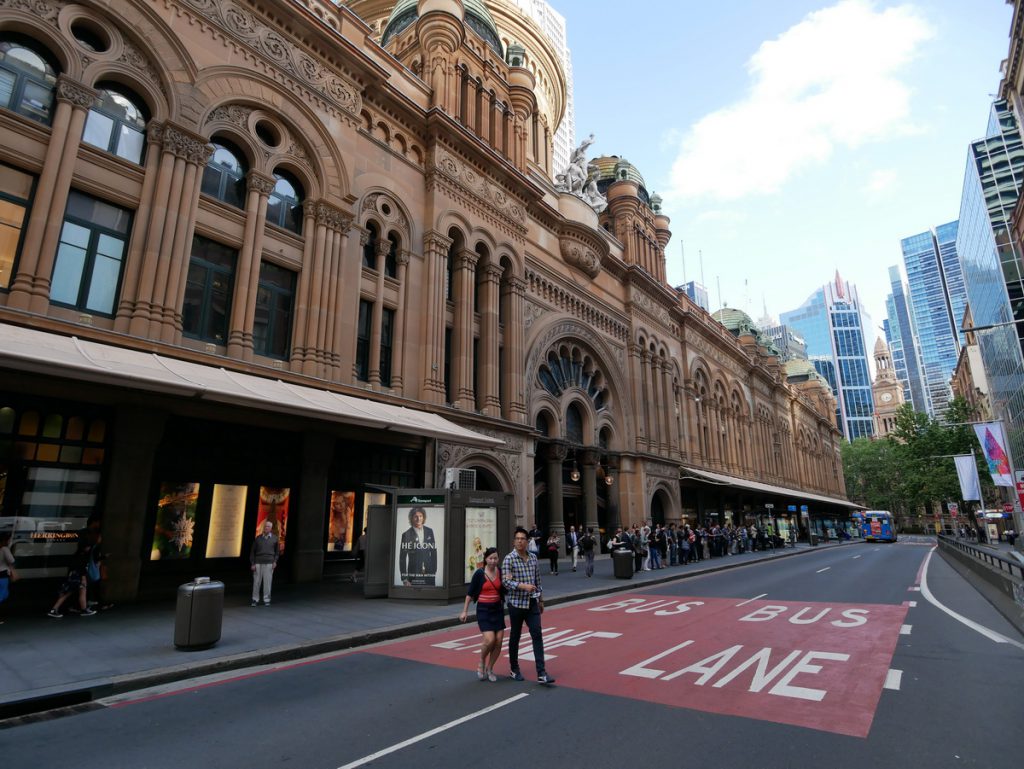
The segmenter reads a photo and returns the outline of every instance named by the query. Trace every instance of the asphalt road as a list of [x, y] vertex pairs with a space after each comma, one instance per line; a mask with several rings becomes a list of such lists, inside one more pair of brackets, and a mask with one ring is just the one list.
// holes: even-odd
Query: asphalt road
[[[485, 763], [598, 767], [709, 765], [723, 767], [1020, 767], [1017, 732], [1024, 712], [1024, 640], [935, 553], [922, 569], [931, 548], [903, 540], [895, 545], [857, 545], [735, 569], [550, 609], [544, 616], [549, 671], [559, 679], [555, 688], [503, 679], [493, 684], [475, 680], [474, 625], [324, 658], [195, 681], [109, 700], [91, 711], [0, 730], [0, 764], [7, 769], [72, 766], [77, 768], [252, 767], [436, 769]], [[926, 596], [1012, 641], [999, 644], [926, 600]], [[523, 673], [531, 676], [534, 665], [521, 653]]]

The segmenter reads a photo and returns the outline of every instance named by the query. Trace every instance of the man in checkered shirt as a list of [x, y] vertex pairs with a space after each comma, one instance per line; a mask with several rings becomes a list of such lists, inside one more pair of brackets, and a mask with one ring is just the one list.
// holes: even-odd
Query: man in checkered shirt
[[503, 586], [506, 590], [511, 628], [509, 638], [508, 651], [512, 680], [523, 681], [518, 662], [518, 650], [524, 620], [530, 632], [539, 683], [552, 684], [556, 680], [546, 673], [541, 625], [541, 615], [543, 611], [543, 601], [537, 557], [527, 550], [528, 534], [524, 528], [517, 527], [514, 534], [514, 551], [505, 556], [502, 566]]

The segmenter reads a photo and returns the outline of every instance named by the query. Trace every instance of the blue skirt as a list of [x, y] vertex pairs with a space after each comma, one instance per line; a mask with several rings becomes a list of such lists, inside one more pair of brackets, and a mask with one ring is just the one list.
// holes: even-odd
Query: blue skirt
[[483, 632], [495, 632], [505, 630], [504, 608], [501, 602], [494, 602], [492, 603], [478, 603], [476, 613], [478, 625], [479, 629]]

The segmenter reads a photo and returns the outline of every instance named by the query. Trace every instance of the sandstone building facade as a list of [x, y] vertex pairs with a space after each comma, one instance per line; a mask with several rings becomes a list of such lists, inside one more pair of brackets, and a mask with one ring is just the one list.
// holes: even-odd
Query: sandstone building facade
[[475, 469], [478, 488], [512, 493], [517, 521], [558, 530], [572, 523], [603, 528], [644, 519], [738, 522], [761, 515], [770, 499], [778, 512], [803, 504], [814, 521], [847, 511], [832, 404], [816, 382], [789, 385], [771, 347], [743, 329], [727, 329], [666, 284], [665, 255], [670, 222], [636, 168], [616, 156], [595, 159], [608, 206], [599, 214], [577, 196], [555, 191], [550, 142], [564, 110], [564, 73], [544, 34], [509, 3], [450, 0], [339, 5], [323, 0], [0, 0], [0, 474], [0, 524], [29, 532], [16, 555], [26, 577], [56, 576], [66, 565], [71, 530], [101, 518], [114, 597], [131, 597], [195, 569], [236, 571], [258, 522], [269, 513], [288, 525], [284, 573], [297, 581], [318, 579], [352, 551], [367, 506], [385, 501], [388, 487], [438, 487], [447, 468]]

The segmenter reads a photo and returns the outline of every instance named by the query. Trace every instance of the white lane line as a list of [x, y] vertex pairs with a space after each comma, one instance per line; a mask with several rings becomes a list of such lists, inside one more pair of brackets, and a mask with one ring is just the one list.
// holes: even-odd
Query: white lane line
[[884, 684], [884, 688], [890, 690], [899, 691], [901, 687], [902, 671], [894, 669], [889, 669]]
[[902, 624], [900, 630], [900, 635], [910, 635], [912, 630], [912, 625]]
[[1024, 651], [1024, 643], [1008, 638], [965, 617], [948, 608], [936, 599], [929, 589], [927, 582], [927, 573], [931, 558], [936, 549], [934, 545], [926, 557], [922, 570], [920, 590], [925, 599], [953, 618], [984, 636], [997, 643], [1008, 643]]
[[369, 763], [381, 757], [398, 751], [404, 748], [479, 717], [529, 696], [528, 693], [521, 693], [510, 698], [445, 724], [362, 758], [339, 767], [339, 769], [354, 769]]
[[830, 567], [825, 567], [825, 568], [817, 570], [816, 574], [817, 573], [821, 573], [830, 569], [832, 568]]
[[915, 592], [919, 591], [922, 589], [918, 586], [912, 586], [908, 588], [908, 591]]
[[852, 559], [858, 559], [862, 557], [861, 555], [857, 555], [852, 557], [854, 558]]
[[767, 596], [767, 592], [759, 595], [742, 602], [736, 605], [736, 607], [740, 607], [745, 605], [751, 602]]
[[917, 602], [915, 601], [908, 601], [907, 604], [909, 608], [916, 608], [917, 606]]

